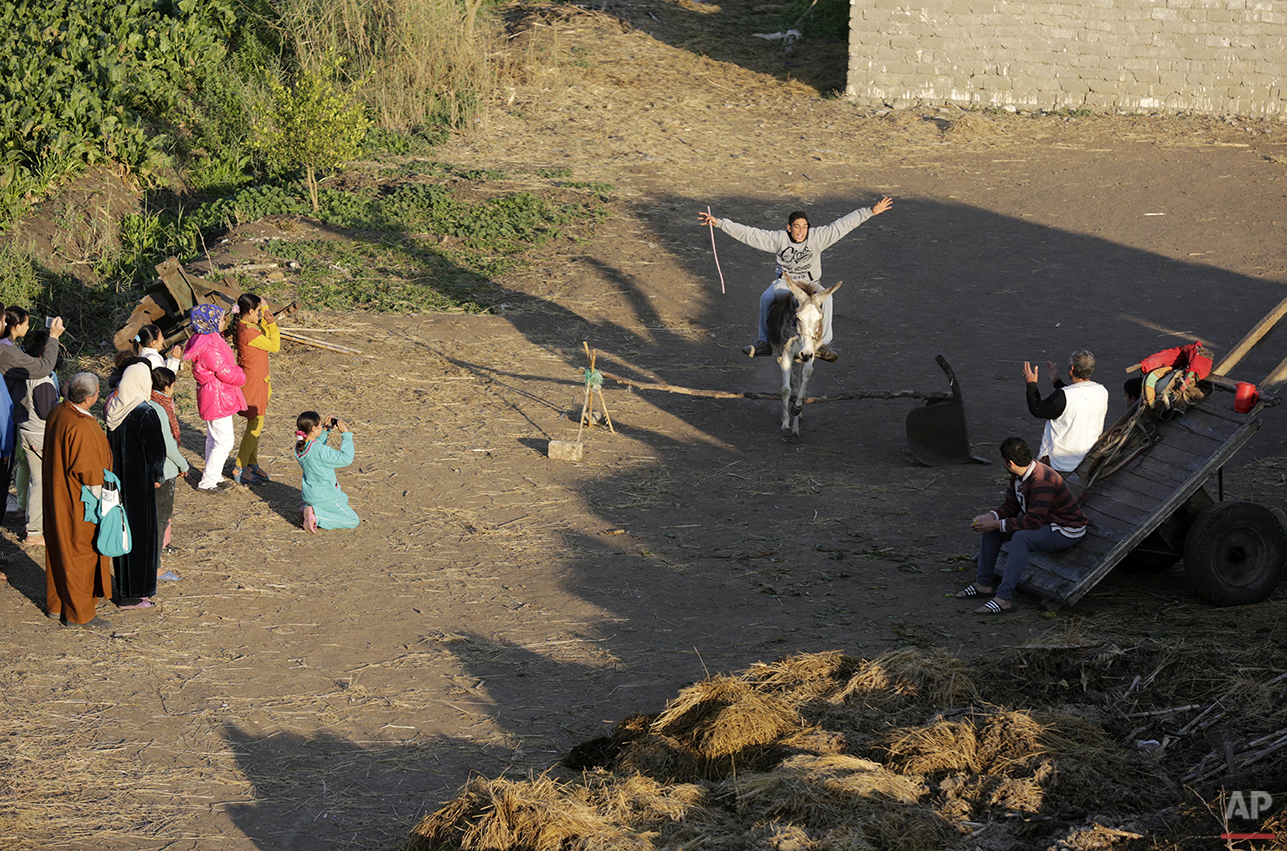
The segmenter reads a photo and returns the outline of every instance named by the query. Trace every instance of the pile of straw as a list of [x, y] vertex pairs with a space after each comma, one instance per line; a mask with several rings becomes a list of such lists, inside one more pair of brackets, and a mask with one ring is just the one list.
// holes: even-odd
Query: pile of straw
[[[802, 655], [753, 667], [741, 674], [714, 676], [681, 691], [658, 716], [632, 715], [607, 735], [576, 748], [563, 764], [580, 772], [559, 782], [547, 775], [521, 782], [475, 780], [417, 827], [407, 851], [492, 849], [496, 851], [753, 847], [921, 851], [953, 847], [991, 821], [1003, 832], [1045, 823], [1053, 832], [1052, 815], [1090, 814], [1107, 801], [1138, 801], [1138, 795], [1169, 788], [1152, 762], [1116, 744], [1098, 725], [1069, 713], [1048, 709], [1020, 711], [986, 703], [968, 665], [946, 654], [903, 649], [864, 662], [833, 653]], [[1094, 836], [1128, 833], [1105, 828]]]
[[423, 819], [413, 832], [407, 851], [431, 851], [438, 848], [481, 849], [531, 849], [535, 851], [562, 851], [566, 849], [646, 849], [652, 847], [648, 839], [624, 827], [613, 824], [564, 786], [546, 776], [525, 781], [474, 779], [447, 805]]

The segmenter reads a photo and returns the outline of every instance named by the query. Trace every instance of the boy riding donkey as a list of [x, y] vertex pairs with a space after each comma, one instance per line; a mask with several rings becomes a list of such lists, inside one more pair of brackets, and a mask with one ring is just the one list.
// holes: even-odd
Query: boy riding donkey
[[[778, 294], [789, 292], [789, 287], [782, 277], [784, 273], [807, 290], [814, 293], [821, 292], [821, 253], [870, 218], [892, 208], [892, 198], [885, 196], [872, 207], [858, 209], [827, 225], [811, 230], [807, 215], [801, 211], [791, 212], [786, 231], [774, 231], [750, 227], [727, 219], [721, 220], [706, 212], [698, 213], [701, 224], [716, 227], [741, 242], [754, 248], [773, 253], [777, 260], [776, 278], [760, 297], [758, 336], [756, 342], [742, 349], [749, 358], [772, 355], [767, 326], [770, 306]], [[832, 339], [832, 298], [823, 303], [824, 331], [821, 344], [815, 353], [816, 358], [834, 363], [838, 357], [829, 346]]]

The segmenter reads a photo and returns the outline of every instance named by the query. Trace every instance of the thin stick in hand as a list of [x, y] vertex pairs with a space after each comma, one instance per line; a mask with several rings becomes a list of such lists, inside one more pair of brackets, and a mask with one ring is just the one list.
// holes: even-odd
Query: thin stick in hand
[[709, 226], [713, 253], [721, 283], [721, 293], [726, 295], [725, 285], [717, 253], [713, 229], [713, 222], [710, 217], [711, 211], [708, 204], [707, 214], [708, 212], [708, 228]]

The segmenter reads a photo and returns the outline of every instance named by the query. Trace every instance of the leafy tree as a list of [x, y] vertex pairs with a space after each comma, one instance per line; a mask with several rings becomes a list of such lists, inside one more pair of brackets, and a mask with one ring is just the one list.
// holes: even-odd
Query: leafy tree
[[339, 62], [332, 56], [327, 66], [310, 68], [300, 72], [292, 87], [274, 81], [269, 85], [273, 108], [269, 124], [261, 129], [260, 145], [272, 170], [280, 172], [303, 167], [313, 213], [319, 211], [318, 176], [357, 156], [369, 124], [365, 109], [350, 92], [343, 89], [338, 82]]

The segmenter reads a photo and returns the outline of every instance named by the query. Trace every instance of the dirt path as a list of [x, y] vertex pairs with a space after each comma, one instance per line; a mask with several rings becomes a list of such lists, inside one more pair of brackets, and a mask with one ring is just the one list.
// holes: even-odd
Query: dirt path
[[[619, 435], [593, 430], [579, 465], [546, 460], [545, 441], [573, 437], [581, 399], [582, 340], [602, 351], [601, 369], [703, 389], [771, 390], [773, 366], [740, 358], [769, 269], [765, 257], [717, 236], [728, 293], [722, 296], [699, 210], [769, 227], [800, 206], [821, 223], [891, 193], [897, 206], [829, 250], [828, 276], [846, 281], [837, 299], [838, 364], [818, 369], [815, 391], [944, 386], [933, 355], [945, 353], [962, 378], [975, 450], [990, 457], [1003, 437], [1041, 433], [1023, 408], [1019, 363], [1094, 349], [1115, 404], [1123, 366], [1192, 333], [1223, 352], [1286, 293], [1287, 126], [1196, 119], [1080, 118], [867, 113], [765, 74], [781, 61], [758, 41], [719, 62], [673, 47], [717, 15], [646, 3], [624, 11], [637, 30], [599, 13], [550, 14], [531, 29], [534, 47], [556, 45], [563, 64], [542, 63], [533, 48], [509, 104], [490, 111], [487, 138], [452, 144], [440, 156], [458, 164], [559, 166], [618, 187], [615, 214], [593, 241], [564, 247], [503, 282], [515, 295], [501, 315], [404, 317], [307, 313], [299, 324], [371, 355], [363, 359], [290, 346], [272, 360], [276, 390], [264, 444], [274, 483], [218, 499], [180, 489], [175, 521], [182, 581], [164, 589], [159, 613], [114, 617], [113, 637], [60, 631], [42, 615], [43, 570], [5, 529], [8, 585], [0, 589], [0, 630], [11, 639], [0, 665], [6, 707], [0, 773], [0, 845], [7, 848], [294, 849], [386, 847], [472, 773], [542, 771], [566, 749], [628, 713], [654, 709], [698, 676], [799, 650], [839, 649], [858, 657], [904, 643], [976, 655], [1048, 630], [1119, 629], [1178, 634], [1212, 617], [1173, 573], [1154, 581], [1113, 576], [1070, 614], [1027, 612], [999, 623], [970, 615], [946, 595], [960, 584], [973, 539], [961, 520], [994, 502], [1003, 478], [998, 466], [920, 467], [909, 457], [902, 431], [910, 401], [837, 403], [809, 409], [802, 444], [780, 441], [774, 403], [629, 393], [608, 384], [606, 397]], [[364, 522], [358, 530], [310, 536], [297, 528], [299, 471], [289, 454], [292, 415], [311, 406], [336, 411], [354, 421], [358, 462], [340, 478]], [[1282, 507], [1287, 453], [1279, 411], [1225, 478], [1236, 493]], [[1238, 371], [1255, 381], [1287, 352], [1278, 338]], [[203, 438], [189, 409], [184, 445], [197, 462]], [[1287, 600], [1282, 591], [1258, 610], [1272, 624]]]

